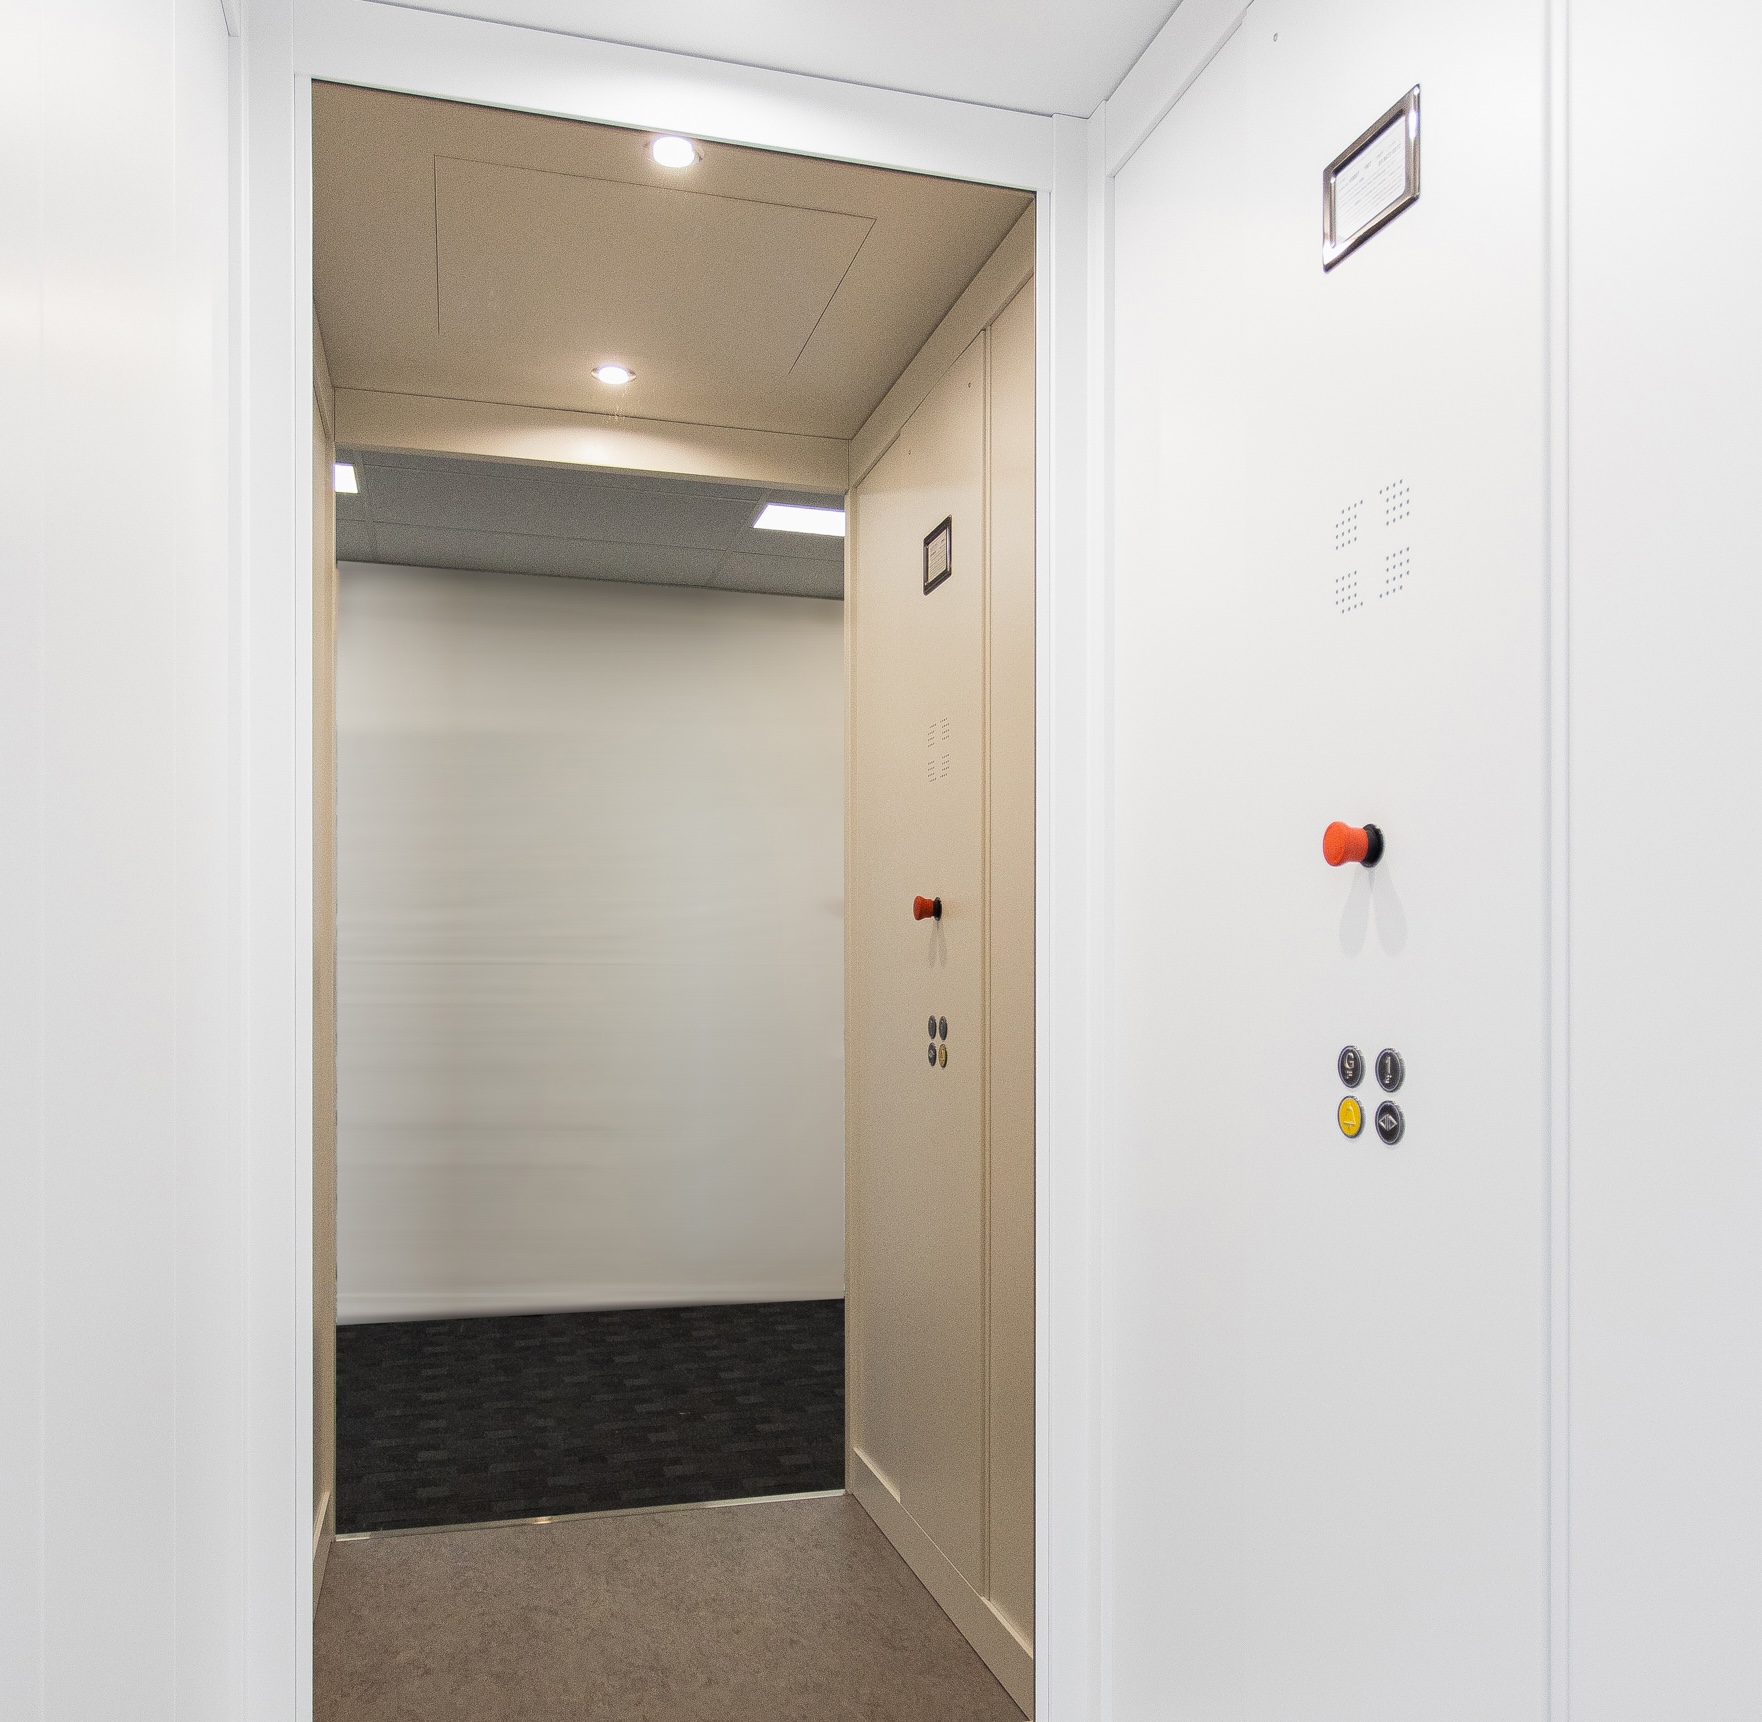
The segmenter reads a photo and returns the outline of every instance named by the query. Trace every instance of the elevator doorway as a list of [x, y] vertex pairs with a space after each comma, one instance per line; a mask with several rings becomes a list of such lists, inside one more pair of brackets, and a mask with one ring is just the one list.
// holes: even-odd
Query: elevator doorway
[[[533, 1071], [557, 1016], [461, 1006], [438, 973], [379, 958], [390, 1052], [372, 1053], [364, 923], [350, 918], [375, 847], [354, 843], [421, 775], [384, 760], [379, 792], [352, 796], [348, 774], [366, 759], [345, 734], [342, 796], [319, 804], [318, 891], [335, 879], [343, 936], [335, 1062], [326, 1069], [326, 918], [319, 922], [319, 1266], [336, 1238], [334, 1310], [316, 1274], [319, 1372], [336, 1315], [349, 1327], [613, 1317], [636, 1328], [672, 1309], [715, 1311], [843, 1294], [846, 1381], [837, 1476], [1024, 1710], [1032, 1706], [1033, 1197], [1033, 208], [1024, 194], [677, 139], [565, 122], [334, 86], [316, 87], [314, 132], [319, 446], [314, 467], [350, 470], [335, 560], [319, 570], [319, 687], [338, 621], [348, 677], [352, 612], [442, 605], [443, 706], [477, 676], [478, 719], [516, 708], [533, 684], [487, 689], [469, 642], [503, 625], [492, 591], [532, 618], [587, 592], [628, 607], [699, 611], [724, 635], [737, 601], [841, 604], [845, 652], [842, 1117], [819, 1129], [845, 1192], [833, 1284], [781, 1280], [660, 1270], [642, 1249], [695, 1242], [701, 1268], [738, 1229], [739, 1178], [718, 1187], [688, 1155], [662, 1182], [691, 1201], [630, 1202], [625, 1224], [595, 1227], [640, 1129], [602, 1106], [595, 1155], [582, 1156], [581, 1108], [551, 1107], [549, 1155], [508, 1153], [532, 1091], [474, 1081], [473, 1063], [502, 1036]], [[825, 1027], [756, 989], [703, 1014], [697, 1045], [730, 1055], [702, 1084], [698, 1144], [722, 1142], [761, 1065], [773, 1103]], [[607, 894], [639, 961], [688, 961], [731, 897], [697, 874], [669, 896], [652, 878]], [[417, 784], [400, 864], [440, 875], [462, 929], [484, 927], [466, 850], [493, 827]], [[659, 1032], [641, 1005], [604, 987], [535, 1085], [557, 1099], [557, 1072], [630, 1071]], [[849, 524], [835, 600], [790, 587], [825, 556], [759, 552], [753, 542], [770, 507], [844, 512]], [[502, 1265], [435, 1290], [385, 1272], [457, 1246]], [[659, 542], [635, 496], [702, 505], [694, 542]], [[349, 1514], [319, 1428], [317, 1559]], [[569, 924], [526, 925], [533, 968], [569, 968]], [[918, 921], [900, 881], [924, 869], [947, 874], [942, 915]], [[919, 578], [932, 501], [952, 543], [946, 579]], [[770, 882], [786, 928], [823, 908], [781, 875]], [[482, 749], [479, 810], [520, 776]], [[423, 728], [395, 673], [382, 682], [392, 727]], [[958, 750], [935, 777], [936, 724], [959, 714]], [[336, 1080], [337, 1159], [323, 1154], [328, 1080]], [[527, 1520], [601, 1509], [529, 1497]], [[933, 804], [907, 797], [893, 777], [907, 756]], [[547, 652], [570, 634], [561, 612], [532, 626]], [[320, 698], [315, 740], [324, 760], [335, 710]], [[913, 1062], [895, 1059], [909, 993]], [[664, 1065], [647, 1077], [661, 1102], [678, 1098]], [[953, 1011], [926, 1009], [926, 990], [950, 993]], [[339, 847], [329, 821], [339, 807], [352, 822]]]

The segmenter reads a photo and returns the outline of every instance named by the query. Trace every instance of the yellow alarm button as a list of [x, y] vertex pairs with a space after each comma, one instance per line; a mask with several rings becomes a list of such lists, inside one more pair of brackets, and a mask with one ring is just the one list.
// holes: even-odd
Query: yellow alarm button
[[1347, 1138], [1354, 1138], [1359, 1135], [1363, 1127], [1364, 1118], [1362, 1106], [1356, 1098], [1349, 1095], [1342, 1098], [1337, 1109], [1337, 1120], [1341, 1131]]

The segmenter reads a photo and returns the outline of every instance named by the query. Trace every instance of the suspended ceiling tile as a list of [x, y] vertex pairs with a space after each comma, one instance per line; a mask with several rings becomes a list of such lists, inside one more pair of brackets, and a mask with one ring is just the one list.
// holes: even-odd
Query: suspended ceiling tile
[[834, 563], [842, 567], [844, 557], [844, 540], [839, 537], [750, 529], [738, 536], [731, 547], [733, 551], [765, 560], [790, 560]]
[[760, 504], [756, 494], [681, 482], [669, 487], [605, 483], [594, 472], [434, 457], [393, 461], [371, 454], [364, 461], [373, 520], [384, 523], [722, 550], [748, 526]]
[[713, 585], [717, 589], [834, 599], [843, 598], [843, 559], [828, 560], [758, 555], [736, 551], [726, 557], [716, 574]]
[[708, 585], [723, 559], [720, 553], [680, 547], [607, 544], [586, 540], [385, 525], [375, 530], [379, 563], [676, 585]]

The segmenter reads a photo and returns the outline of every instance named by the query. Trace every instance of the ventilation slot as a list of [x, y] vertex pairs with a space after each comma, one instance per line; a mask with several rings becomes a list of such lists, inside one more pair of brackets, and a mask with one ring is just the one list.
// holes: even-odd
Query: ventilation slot
[[935, 782], [949, 777], [951, 762], [951, 726], [949, 717], [930, 723], [927, 734], [927, 767], [928, 781]]
[[1384, 572], [1379, 597], [1391, 596], [1404, 589], [1410, 570], [1410, 547], [1404, 547], [1388, 552], [1384, 558]]

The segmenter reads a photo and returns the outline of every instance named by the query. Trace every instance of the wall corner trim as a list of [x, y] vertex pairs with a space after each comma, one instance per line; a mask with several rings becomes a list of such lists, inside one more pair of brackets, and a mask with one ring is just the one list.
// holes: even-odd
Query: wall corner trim
[[337, 405], [336, 394], [318, 316], [314, 306], [313, 317], [314, 389], [316, 402], [325, 432], [333, 444], [337, 441]]
[[328, 1564], [328, 1558], [335, 1540], [335, 1498], [333, 1489], [325, 1489], [315, 1518], [313, 1549], [312, 1607], [315, 1616]]
[[1178, 101], [1243, 22], [1249, 0], [1183, 0], [1105, 102], [1106, 174], [1116, 174]]
[[848, 1489], [899, 1552], [935, 1600], [979, 1653], [995, 1677], [1029, 1718], [1034, 1715], [1034, 1654], [1015, 1629], [972, 1586], [912, 1516], [892, 1487], [867, 1464], [860, 1450], [852, 1448], [848, 1458]]
[[1034, 276], [1036, 207], [1030, 204], [856, 434], [849, 445], [849, 486], [853, 491], [891, 445], [913, 413], [961, 353], [1011, 303], [1022, 286]]

